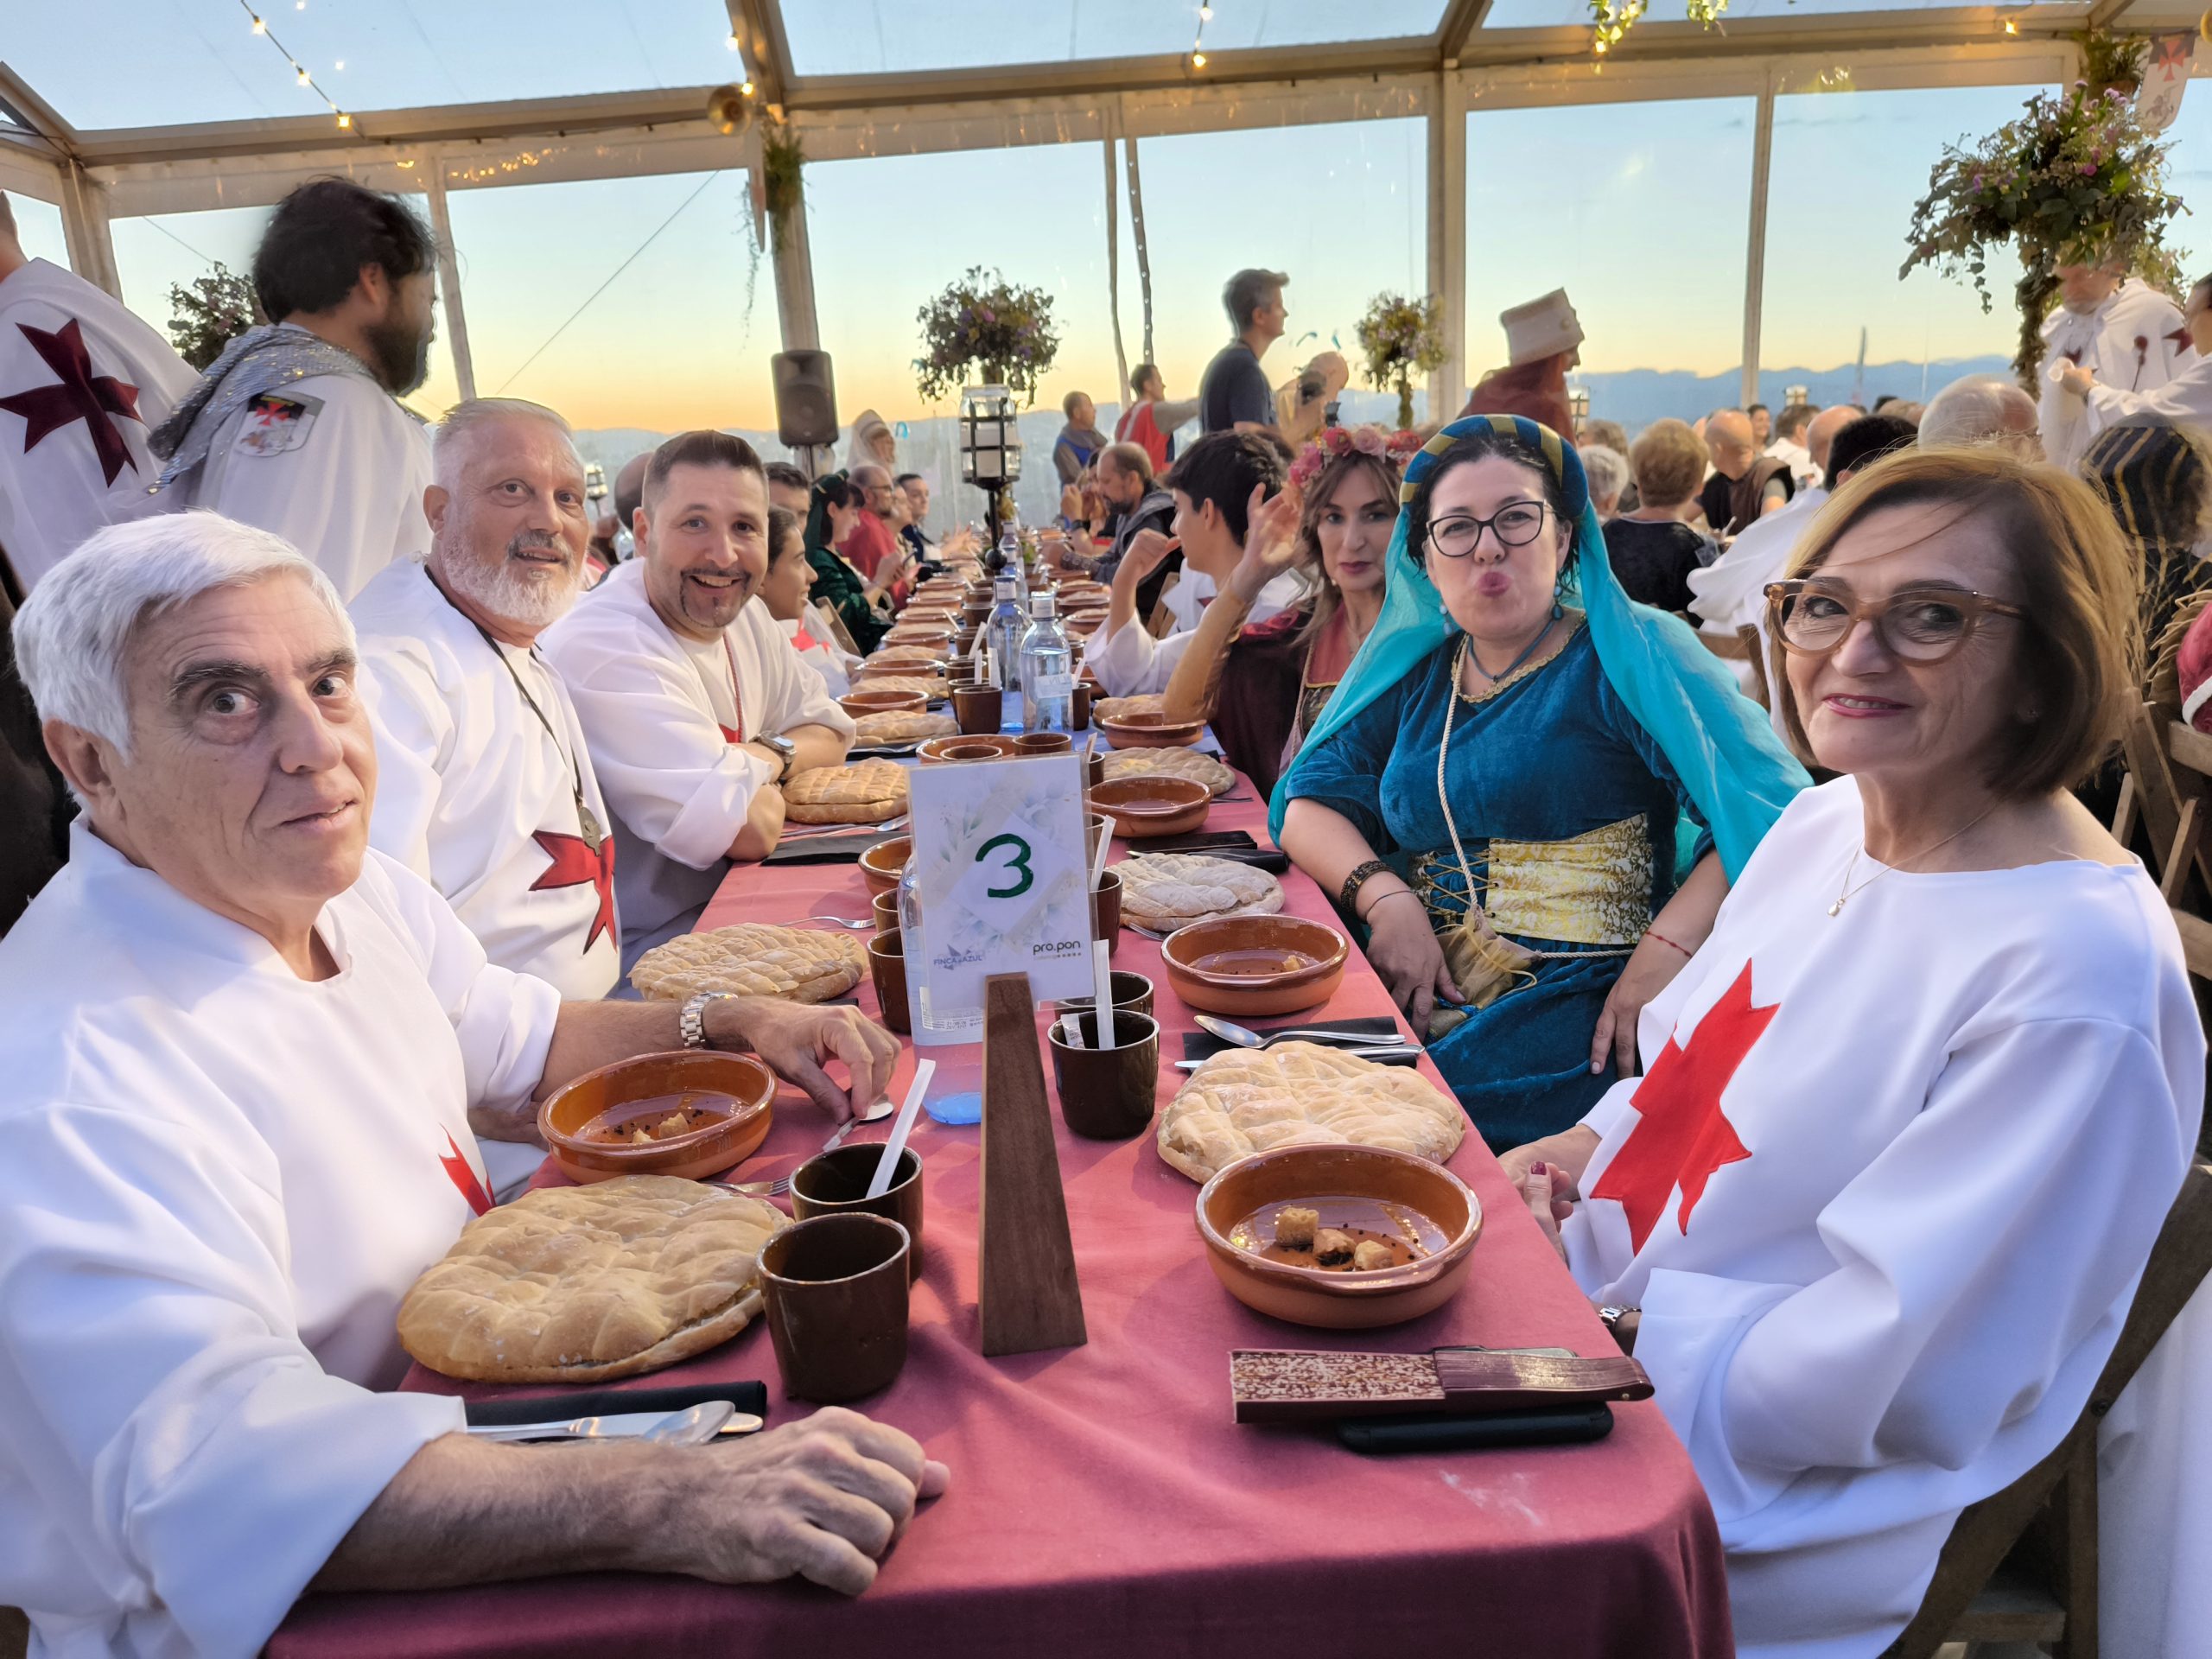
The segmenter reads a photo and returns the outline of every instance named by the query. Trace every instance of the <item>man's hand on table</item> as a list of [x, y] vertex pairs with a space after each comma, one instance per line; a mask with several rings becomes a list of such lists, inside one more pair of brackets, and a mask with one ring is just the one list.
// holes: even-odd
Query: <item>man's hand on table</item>
[[[838, 1122], [863, 1112], [886, 1092], [901, 1049], [897, 1038], [850, 1006], [802, 1006], [774, 998], [741, 997], [710, 1001], [703, 1014], [710, 1046], [724, 1049], [749, 1049], [779, 1075], [803, 1090]], [[841, 1088], [823, 1068], [830, 1060], [843, 1060], [851, 1077], [849, 1088]]]
[[687, 1557], [677, 1569], [720, 1583], [768, 1582], [796, 1575], [848, 1595], [858, 1595], [873, 1584], [879, 1560], [904, 1529], [919, 1499], [942, 1494], [950, 1480], [946, 1465], [925, 1459], [920, 1445], [902, 1431], [833, 1407], [683, 1465], [687, 1485], [680, 1494], [671, 1537]]

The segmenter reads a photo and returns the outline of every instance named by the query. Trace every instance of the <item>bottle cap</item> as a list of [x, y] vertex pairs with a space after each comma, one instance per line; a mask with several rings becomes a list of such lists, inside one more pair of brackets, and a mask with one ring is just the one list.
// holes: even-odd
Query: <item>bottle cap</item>
[[1001, 599], [1013, 598], [1016, 590], [1015, 580], [1012, 575], [1001, 575], [995, 579], [995, 596]]
[[1039, 594], [1033, 602], [1033, 617], [1039, 620], [1052, 620], [1055, 618], [1056, 608], [1054, 598], [1050, 594]]

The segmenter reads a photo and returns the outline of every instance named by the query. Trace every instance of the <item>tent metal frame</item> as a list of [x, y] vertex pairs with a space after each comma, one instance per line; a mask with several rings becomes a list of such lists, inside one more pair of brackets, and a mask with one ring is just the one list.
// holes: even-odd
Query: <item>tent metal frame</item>
[[[1748, 95], [1756, 100], [1743, 334], [1743, 397], [1756, 397], [1769, 173], [1776, 98], [1830, 86], [1840, 69], [1854, 91], [2050, 84], [2071, 78], [2079, 54], [2067, 37], [2085, 24], [2114, 24], [2137, 0], [1739, 19], [1707, 32], [1688, 22], [1645, 21], [1605, 59], [1592, 56], [1586, 27], [1493, 30], [1484, 26], [1491, 0], [1450, 0], [1430, 35], [1211, 54], [1201, 73], [1182, 54], [851, 76], [796, 74], [779, 0], [724, 0], [766, 114], [797, 128], [810, 162], [1415, 117], [1427, 122], [1426, 236], [1428, 289], [1444, 298], [1448, 359], [1428, 383], [1432, 410], [1456, 410], [1468, 381], [1465, 305], [1467, 115], [1480, 110]], [[73, 266], [110, 292], [121, 293], [108, 226], [112, 218], [271, 204], [302, 179], [334, 172], [377, 188], [424, 194], [447, 254], [440, 273], [448, 337], [464, 392], [475, 385], [446, 204], [451, 191], [760, 165], [760, 124], [733, 139], [706, 120], [707, 86], [355, 113], [345, 133], [323, 116], [83, 131], [73, 127], [0, 61], [0, 187], [59, 205]], [[820, 343], [804, 216], [773, 264], [785, 346]]]

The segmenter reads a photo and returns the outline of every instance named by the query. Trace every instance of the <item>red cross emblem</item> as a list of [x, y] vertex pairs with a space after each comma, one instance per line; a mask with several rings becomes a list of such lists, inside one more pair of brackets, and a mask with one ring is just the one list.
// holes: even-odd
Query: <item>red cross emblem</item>
[[0, 397], [0, 406], [25, 420], [24, 452], [28, 453], [50, 434], [79, 420], [85, 421], [107, 485], [111, 486], [126, 464], [137, 471], [123, 436], [111, 416], [118, 416], [143, 423], [137, 411], [137, 388], [110, 376], [95, 376], [79, 321], [73, 318], [58, 331], [48, 332], [21, 322], [16, 327], [36, 353], [59, 378], [57, 383]]
[[494, 1206], [492, 1198], [448, 1130], [447, 1136], [449, 1152], [440, 1158], [439, 1162], [449, 1179], [476, 1215], [482, 1216]]
[[1677, 1225], [1685, 1231], [1711, 1176], [1720, 1166], [1751, 1157], [1720, 1109], [1720, 1096], [1779, 1007], [1751, 1006], [1751, 968], [1748, 961], [1737, 979], [1701, 1019], [1686, 1047], [1672, 1036], [1630, 1099], [1639, 1120], [1588, 1196], [1619, 1201], [1629, 1222], [1632, 1248], [1641, 1250], [1677, 1187], [1681, 1193]]
[[598, 907], [583, 947], [587, 953], [602, 933], [614, 933], [613, 887], [614, 842], [611, 834], [603, 838], [596, 853], [582, 836], [540, 830], [532, 836], [552, 861], [529, 891], [554, 890], [589, 884], [597, 890]]

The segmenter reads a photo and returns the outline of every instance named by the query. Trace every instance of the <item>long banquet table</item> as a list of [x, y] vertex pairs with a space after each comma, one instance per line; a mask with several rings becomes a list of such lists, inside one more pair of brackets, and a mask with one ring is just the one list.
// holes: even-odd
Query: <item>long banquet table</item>
[[[894, 1385], [856, 1408], [910, 1432], [953, 1471], [950, 1491], [924, 1507], [868, 1592], [851, 1601], [802, 1583], [730, 1588], [676, 1577], [600, 1574], [424, 1593], [318, 1595], [299, 1603], [269, 1648], [278, 1659], [397, 1659], [397, 1656], [835, 1655], [839, 1659], [963, 1659], [1051, 1654], [1053, 1659], [1226, 1659], [1256, 1654], [1474, 1654], [1715, 1659], [1733, 1651], [1718, 1533], [1687, 1455], [1653, 1403], [1616, 1406], [1612, 1434], [1586, 1446], [1362, 1457], [1316, 1429], [1239, 1427], [1231, 1421], [1226, 1356], [1236, 1346], [1421, 1351], [1441, 1345], [1560, 1346], [1604, 1355], [1613, 1344], [1474, 1133], [1449, 1162], [1480, 1198], [1486, 1219], [1465, 1291], [1421, 1321], [1375, 1332], [1334, 1333], [1279, 1325], [1236, 1304], [1211, 1275], [1193, 1225], [1194, 1185], [1159, 1159], [1150, 1135], [1110, 1144], [1073, 1138], [1054, 1121], [1090, 1340], [1082, 1347], [990, 1360], [978, 1352], [976, 1253], [980, 1129], [920, 1121], [913, 1141], [925, 1164], [925, 1273], [912, 1291], [910, 1358]], [[870, 913], [862, 876], [850, 863], [733, 870], [699, 925]], [[811, 1410], [783, 1396], [767, 1336], [757, 1322], [734, 1342], [637, 1385], [753, 1377], [767, 1382], [772, 1425]], [[1182, 1034], [1197, 1027], [1161, 973], [1158, 944], [1124, 929], [1115, 964], [1153, 978], [1161, 1030], [1160, 1104], [1177, 1090]], [[785, 1173], [817, 1149], [829, 1126], [803, 1096], [787, 1089], [747, 1179]], [[1338, 992], [1299, 1020], [1389, 1014], [1389, 995], [1356, 949]], [[980, 1084], [977, 1049], [941, 1049], [932, 1097]], [[1249, 782], [1242, 779], [1207, 827], [1267, 832]], [[1289, 912], [1333, 923], [1325, 895], [1294, 868], [1282, 879]], [[405, 1387], [459, 1392], [461, 1386], [417, 1369]], [[916, 1058], [909, 1046], [891, 1093], [901, 1097]]]

